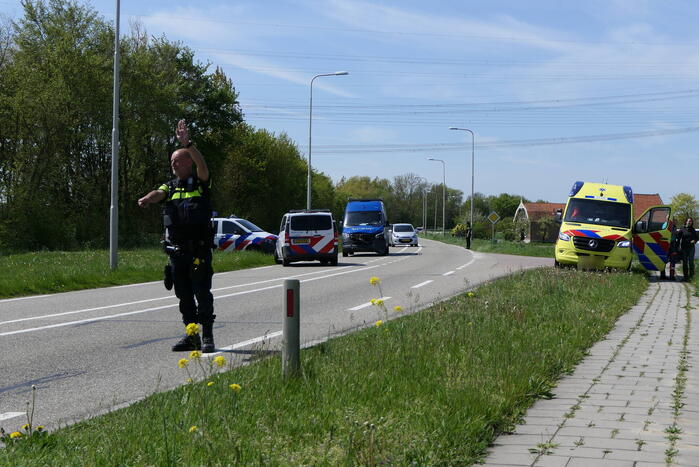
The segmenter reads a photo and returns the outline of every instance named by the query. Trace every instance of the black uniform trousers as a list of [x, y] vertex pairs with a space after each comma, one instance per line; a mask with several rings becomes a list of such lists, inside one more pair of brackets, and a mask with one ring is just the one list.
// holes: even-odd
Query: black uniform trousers
[[213, 323], [214, 319], [213, 298], [211, 291], [213, 271], [211, 250], [207, 248], [195, 254], [185, 250], [180, 251], [170, 256], [175, 293], [179, 301], [179, 308], [185, 325], [192, 323], [206, 324]]

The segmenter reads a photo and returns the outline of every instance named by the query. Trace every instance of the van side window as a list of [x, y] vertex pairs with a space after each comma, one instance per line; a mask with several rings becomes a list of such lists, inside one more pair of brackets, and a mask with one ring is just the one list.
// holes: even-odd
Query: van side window
[[287, 218], [285, 214], [282, 218], [279, 230], [281, 234], [285, 229], [286, 222]]
[[232, 222], [228, 221], [223, 221], [222, 224], [222, 233], [225, 234], [229, 234], [242, 235], [244, 232], [236, 225]]

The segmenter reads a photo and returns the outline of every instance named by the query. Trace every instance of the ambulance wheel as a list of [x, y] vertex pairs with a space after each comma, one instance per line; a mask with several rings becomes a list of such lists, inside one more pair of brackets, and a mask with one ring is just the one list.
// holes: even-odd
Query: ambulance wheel
[[285, 268], [286, 267], [290, 265], [290, 261], [286, 258], [282, 258], [282, 264]]
[[343, 257], [347, 257], [348, 256], [348, 252], [347, 251], [343, 251], [342, 254]]
[[338, 264], [338, 258], [336, 254], [330, 261], [330, 265], [333, 266], [337, 266]]

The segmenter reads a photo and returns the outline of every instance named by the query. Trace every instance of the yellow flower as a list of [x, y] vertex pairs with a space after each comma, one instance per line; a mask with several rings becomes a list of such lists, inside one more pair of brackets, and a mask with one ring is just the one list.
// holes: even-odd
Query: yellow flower
[[24, 424], [22, 427], [23, 430], [28, 430], [29, 428], [29, 424]]
[[190, 377], [191, 378], [187, 378], [186, 381], [188, 383], [193, 383], [193, 379]]
[[185, 331], [188, 336], [196, 335], [200, 332], [200, 328], [198, 324], [194, 323], [191, 323], [186, 326]]
[[378, 320], [375, 324], [376, 327], [379, 327], [383, 325], [383, 321], [382, 320]]
[[375, 299], [374, 305], [377, 306], [382, 306], [384, 302], [384, 300], [380, 298], [379, 299]]
[[473, 297], [476, 295], [472, 292], [468, 292], [467, 295], [467, 296], [472, 298]]
[[40, 432], [44, 430], [46, 428], [42, 425], [40, 425], [36, 427], [36, 430]]
[[180, 368], [184, 368], [189, 362], [190, 361], [185, 358], [183, 358], [178, 361], [178, 367]]
[[194, 425], [190, 427], [188, 431], [190, 432], [188, 433], [193, 433], [197, 431], [198, 431], [198, 427], [195, 425]]
[[218, 356], [213, 359], [213, 362], [220, 367], [224, 366], [226, 362], [225, 358], [222, 356]]
[[212, 381], [211, 381], [207, 383], [207, 386], [210, 387], [214, 385], [215, 383]]
[[229, 388], [235, 392], [238, 393], [241, 391], [242, 387], [239, 385], [234, 383], [234, 384], [229, 385]]
[[372, 298], [370, 301], [370, 302], [372, 305], [376, 305], [376, 300], [378, 299]]
[[193, 359], [198, 359], [200, 358], [202, 354], [200, 351], [194, 350], [195, 351], [191, 351], [189, 356]]
[[379, 278], [374, 276], [372, 277], [371, 277], [369, 281], [372, 286], [375, 286], [381, 282]]
[[19, 432], [13, 432], [10, 434], [10, 438], [13, 439], [19, 438], [23, 435]]
[[402, 307], [400, 305], [396, 305], [394, 308], [394, 311], [399, 312], [403, 311], [402, 310]]

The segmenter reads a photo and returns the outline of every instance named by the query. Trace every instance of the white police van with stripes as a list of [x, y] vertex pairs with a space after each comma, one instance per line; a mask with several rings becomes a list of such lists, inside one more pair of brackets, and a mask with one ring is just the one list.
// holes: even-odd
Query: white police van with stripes
[[286, 266], [293, 262], [306, 261], [319, 261], [323, 264], [329, 264], [334, 266], [338, 265], [338, 249], [337, 226], [329, 210], [294, 210], [285, 214], [282, 218], [274, 255], [277, 263]]

